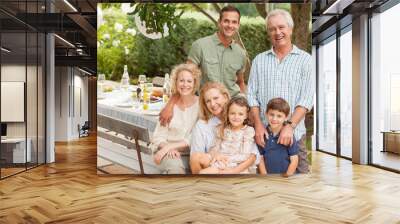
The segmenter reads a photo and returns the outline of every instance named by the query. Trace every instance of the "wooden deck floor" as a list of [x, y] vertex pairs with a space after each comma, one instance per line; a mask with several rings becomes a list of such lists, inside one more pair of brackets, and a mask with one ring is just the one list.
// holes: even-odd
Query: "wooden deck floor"
[[276, 176], [260, 177], [211, 178], [207, 177], [184, 177], [149, 178], [126, 176], [116, 176], [110, 177], [98, 176], [96, 170], [96, 137], [91, 137], [67, 144], [57, 144], [56, 163], [40, 167], [0, 181], [0, 223], [173, 223], [386, 223], [400, 223], [400, 175], [368, 166], [352, 165], [350, 161], [340, 159], [321, 153], [313, 153], [313, 173], [308, 175], [300, 175], [287, 179]]

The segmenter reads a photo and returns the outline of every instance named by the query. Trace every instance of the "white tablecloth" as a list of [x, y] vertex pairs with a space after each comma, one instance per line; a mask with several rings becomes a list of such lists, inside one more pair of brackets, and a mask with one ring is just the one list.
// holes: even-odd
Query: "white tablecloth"
[[156, 126], [158, 119], [158, 114], [163, 106], [163, 102], [151, 103], [149, 106], [149, 110], [145, 111], [143, 110], [141, 105], [136, 108], [133, 105], [131, 97], [132, 92], [128, 90], [129, 91], [119, 90], [114, 90], [111, 92], [103, 93], [99, 95], [97, 103], [97, 113], [103, 115], [118, 119], [124, 121], [128, 122], [148, 128], [150, 132], [153, 132]]

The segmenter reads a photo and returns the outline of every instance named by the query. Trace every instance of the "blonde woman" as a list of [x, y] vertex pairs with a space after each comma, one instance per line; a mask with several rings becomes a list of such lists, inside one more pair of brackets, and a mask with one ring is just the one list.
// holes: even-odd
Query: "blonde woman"
[[[193, 129], [192, 135], [190, 157], [190, 166], [193, 174], [198, 174], [200, 170], [209, 167], [210, 163], [219, 160], [224, 160], [224, 156], [220, 156], [217, 158], [210, 158], [208, 152], [215, 143], [217, 134], [217, 126], [223, 121], [225, 108], [230, 99], [229, 93], [225, 86], [217, 82], [207, 82], [202, 88], [200, 92], [200, 97], [199, 101], [200, 105], [200, 118]], [[244, 170], [250, 167], [255, 162], [250, 160], [241, 164], [240, 169]], [[219, 174], [227, 174], [234, 173], [237, 171], [226, 169]], [[259, 155], [258, 153], [256, 163], [259, 161]], [[258, 150], [255, 144], [254, 146], [254, 150]]]
[[201, 72], [196, 65], [190, 64], [179, 64], [172, 70], [171, 77], [172, 94], [177, 96], [176, 102], [173, 108], [173, 116], [168, 126], [163, 126], [158, 123], [154, 132], [151, 147], [154, 153], [153, 157], [154, 161], [159, 167], [163, 174], [185, 174], [188, 167], [188, 162], [183, 160], [181, 156], [181, 153], [189, 150], [192, 129], [198, 119], [199, 109], [198, 97], [195, 94], [199, 87]]
[[[258, 150], [255, 144], [254, 137], [255, 132], [253, 127], [248, 125], [250, 108], [245, 98], [241, 96], [236, 96], [230, 100], [225, 110], [223, 122], [217, 126], [218, 129], [214, 146], [208, 151], [209, 159], [209, 167], [200, 170], [200, 174], [222, 174], [220, 173], [229, 174], [250, 173], [250, 170], [246, 164], [255, 162], [257, 153], [259, 154]], [[218, 161], [218, 156], [223, 156], [222, 161]]]

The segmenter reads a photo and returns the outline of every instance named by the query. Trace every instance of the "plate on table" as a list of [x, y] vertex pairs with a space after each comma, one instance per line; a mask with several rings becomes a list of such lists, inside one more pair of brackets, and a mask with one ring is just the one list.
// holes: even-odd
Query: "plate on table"
[[150, 103], [155, 103], [162, 102], [162, 97], [151, 96], [150, 99]]
[[131, 102], [119, 102], [121, 103], [116, 103], [115, 106], [123, 108], [129, 108], [133, 106]]

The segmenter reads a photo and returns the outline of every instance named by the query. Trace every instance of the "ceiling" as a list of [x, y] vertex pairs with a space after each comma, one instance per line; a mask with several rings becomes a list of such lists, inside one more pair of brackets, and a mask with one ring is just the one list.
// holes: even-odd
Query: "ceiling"
[[[8, 55], [10, 59], [23, 55], [33, 55], [37, 49], [36, 39], [32, 41], [33, 35], [29, 35], [29, 32], [40, 33], [49, 32], [57, 34], [55, 38], [55, 60], [56, 66], [78, 66], [92, 74], [96, 74], [97, 66], [96, 60], [97, 54], [96, 50], [97, 46], [96, 37], [97, 18], [96, 12], [97, 0], [0, 0], [0, 19], [2, 34], [2, 46], [7, 46], [7, 49], [13, 50]], [[17, 34], [27, 30], [27, 38], [28, 44], [25, 53], [25, 35]], [[39, 47], [44, 47], [40, 44]], [[35, 43], [29, 43], [30, 41]]]
[[377, 12], [377, 8], [378, 9], [391, 0], [312, 0], [312, 34], [313, 44], [317, 44], [335, 34], [337, 30], [340, 30], [351, 24], [354, 17], [358, 17], [359, 15], [364, 14], [368, 12]]
[[[98, 2], [110, 2], [107, 0], [0, 0], [0, 23], [3, 36], [2, 45], [7, 47], [17, 54], [27, 54], [34, 53], [37, 45], [33, 36], [27, 35], [28, 46], [25, 53], [25, 39], [21, 40], [16, 33], [28, 31], [41, 32], [53, 32], [59, 35], [55, 39], [56, 66], [78, 66], [88, 71], [92, 74], [96, 74], [97, 66], [96, 60], [97, 56], [97, 35], [96, 31], [97, 23], [96, 7]], [[368, 11], [378, 8], [390, 0], [312, 0], [312, 29], [313, 43], [316, 44], [336, 33], [336, 30], [351, 24], [353, 18]], [[301, 0], [297, 2], [305, 2]]]

